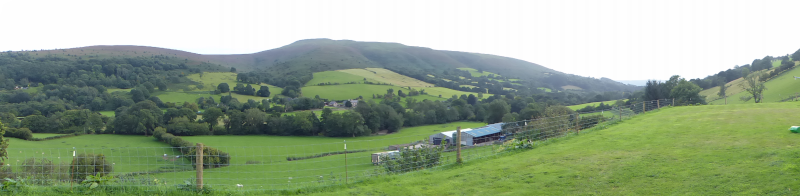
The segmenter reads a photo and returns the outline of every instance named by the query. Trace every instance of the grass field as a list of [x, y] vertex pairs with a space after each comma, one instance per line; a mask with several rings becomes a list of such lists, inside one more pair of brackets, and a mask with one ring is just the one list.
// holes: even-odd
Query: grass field
[[469, 85], [458, 85], [461, 87], [476, 88], [477, 88], [477, 86]]
[[406, 87], [421, 87], [434, 86], [434, 85], [403, 75], [381, 68], [366, 68], [362, 69], [353, 69], [339, 70], [337, 71], [359, 76], [363, 81], [363, 78], [367, 78], [367, 80], [371, 80], [378, 81], [384, 83], [389, 83], [395, 86]]
[[646, 114], [613, 126], [607, 129], [588, 133], [518, 153], [514, 153], [495, 159], [480, 160], [442, 170], [425, 171], [409, 174], [380, 177], [352, 186], [325, 190], [321, 195], [390, 195], [401, 194], [424, 195], [798, 195], [800, 183], [796, 178], [800, 173], [800, 149], [797, 144], [800, 134], [792, 134], [786, 129], [791, 125], [797, 125], [799, 106], [795, 103], [717, 106], [679, 107]]
[[[236, 73], [228, 72], [205, 72], [201, 78], [199, 73], [186, 76], [188, 78], [192, 80], [203, 84], [203, 89], [197, 89], [197, 91], [214, 91], [220, 83], [228, 83], [231, 91], [239, 82], [236, 79]], [[263, 84], [251, 84], [255, 90], [259, 90], [261, 86], [268, 86], [270, 90], [271, 96], [275, 94], [280, 94], [283, 89], [279, 87], [266, 84], [262, 83]], [[241, 83], [244, 84], [246, 87], [246, 83]]]
[[[344, 84], [350, 82], [356, 82], [363, 83], [365, 78], [360, 76], [351, 74], [344, 71], [325, 71], [323, 72], [319, 72], [313, 73], [313, 79], [306, 83], [306, 86], [311, 86], [316, 85], [320, 83], [335, 83]], [[367, 81], [372, 82], [380, 82], [373, 79], [367, 79]]]
[[[585, 108], [585, 107], [590, 105], [595, 107], [599, 105], [600, 103], [609, 104], [613, 105], [616, 101], [617, 100], [611, 100], [613, 101], [596, 102], [586, 103], [577, 105], [567, 106], [569, 108], [573, 110], [576, 110]], [[629, 99], [624, 99], [621, 101], [626, 101]]]
[[483, 72], [479, 72], [478, 70], [471, 68], [456, 68], [460, 70], [465, 70], [469, 72], [472, 76], [472, 77], [476, 77], [487, 76], [491, 74], [493, 74], [497, 76], [500, 76], [497, 74], [485, 71]]
[[114, 117], [115, 117], [115, 111], [99, 111], [100, 114], [105, 116]]
[[565, 90], [583, 90], [582, 88], [572, 85], [568, 85], [560, 87]]
[[[349, 84], [345, 85], [315, 86], [310, 86], [302, 87], [303, 96], [308, 97], [314, 97], [318, 94], [321, 98], [339, 100], [354, 99], [359, 97], [357, 96], [362, 96], [365, 101], [372, 100], [372, 94], [381, 95], [386, 94], [388, 89], [394, 89], [394, 93], [397, 94], [398, 90], [402, 90], [408, 93], [408, 89], [395, 86], [381, 85], [355, 84]], [[445, 100], [453, 95], [470, 94], [475, 94], [477, 97], [477, 93], [473, 93], [454, 90], [441, 87], [420, 87], [416, 89], [423, 89], [429, 94], [427, 95], [412, 96], [419, 101], [426, 99], [431, 100]], [[490, 94], [485, 94], [484, 97], [492, 96]], [[442, 95], [442, 98], [438, 98], [438, 95]]]
[[[286, 157], [290, 155], [297, 156], [311, 155], [325, 152], [342, 151], [345, 139], [349, 150], [365, 149], [369, 152], [348, 153], [347, 157], [348, 169], [351, 175], [361, 175], [379, 168], [371, 164], [370, 154], [389, 145], [407, 143], [424, 139], [437, 132], [453, 130], [458, 126], [465, 128], [473, 128], [485, 125], [485, 123], [469, 122], [458, 122], [447, 124], [422, 126], [401, 129], [398, 133], [379, 136], [334, 138], [328, 137], [269, 136], [202, 136], [182, 137], [188, 141], [202, 143], [229, 153], [232, 157], [231, 166], [214, 169], [205, 169], [204, 174], [205, 182], [209, 184], [222, 185], [233, 187], [237, 184], [244, 184], [246, 188], [261, 188], [253, 185], [274, 189], [293, 187], [287, 181], [297, 184], [305, 184], [319, 180], [319, 175], [328, 180], [335, 176], [339, 178], [344, 177], [344, 155], [336, 155], [296, 161], [287, 161]], [[196, 173], [188, 172], [169, 173], [154, 175], [160, 179], [178, 179], [189, 178]]]
[[33, 133], [33, 137], [36, 138], [45, 138], [55, 136], [64, 135], [62, 134], [46, 133]]
[[[800, 80], [795, 80], [792, 76], [800, 76], [800, 69], [795, 68], [782, 74], [778, 77], [772, 79], [766, 82], [765, 85], [768, 89], [763, 92], [764, 102], [777, 102], [789, 98], [797, 93], [800, 93]], [[736, 104], [751, 103], [755, 102], [751, 99], [749, 102], [744, 102], [739, 99], [739, 97], [747, 95], [747, 92], [740, 91], [739, 93], [728, 95], [728, 104]], [[718, 105], [726, 104], [724, 99], [720, 99], [715, 101], [711, 102], [711, 104]]]
[[773, 67], [777, 67], [781, 65], [782, 61], [783, 60], [777, 59], [779, 60], [772, 61], [772, 65]]
[[[729, 97], [729, 102], [731, 98], [730, 96], [737, 94], [744, 91], [744, 88], [743, 88], [739, 85], [744, 82], [744, 78], [739, 78], [737, 79], [727, 83], [728, 88], [726, 89], [726, 93]], [[707, 89], [700, 92], [699, 95], [704, 96], [706, 96], [706, 100], [708, 101], [718, 99], [719, 97], [718, 93], [720, 88], [719, 86]], [[760, 71], [755, 74], [758, 74], [769, 70], [763, 70], [765, 71]], [[724, 100], [721, 102], [724, 103]], [[735, 98], [738, 99], [738, 97]]]
[[546, 92], [552, 92], [552, 90], [548, 88], [542, 87], [537, 88]]
[[[119, 174], [130, 172], [155, 170], [161, 167], [170, 166], [186, 163], [184, 159], [178, 159], [174, 162], [162, 160], [163, 153], [171, 156], [180, 155], [180, 153], [172, 150], [168, 145], [163, 143], [154, 141], [152, 137], [121, 135], [107, 135], [86, 135], [43, 141], [27, 141], [14, 138], [10, 138], [10, 144], [8, 150], [8, 162], [13, 167], [17, 167], [23, 161], [28, 158], [47, 158], [55, 163], [63, 162], [64, 163], [71, 161], [72, 153], [72, 149], [74, 146], [78, 154], [83, 153], [105, 154], [107, 160], [114, 163], [114, 173]], [[53, 136], [58, 134], [34, 134], [36, 138]]]

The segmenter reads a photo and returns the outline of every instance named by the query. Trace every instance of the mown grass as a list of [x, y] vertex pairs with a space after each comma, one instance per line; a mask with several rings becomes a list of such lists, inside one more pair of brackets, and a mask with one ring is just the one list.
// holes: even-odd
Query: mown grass
[[55, 136], [63, 135], [63, 134], [47, 133], [34, 133], [32, 134], [34, 138], [45, 138]]
[[[795, 68], [782, 74], [778, 77], [772, 79], [766, 82], [765, 85], [768, 89], [763, 92], [763, 100], [765, 103], [772, 102], [778, 102], [782, 100], [787, 99], [794, 96], [800, 92], [800, 80], [796, 80], [793, 76], [800, 76], [800, 69]], [[739, 93], [728, 95], [728, 104], [732, 104], [755, 103], [752, 99], [746, 102], [740, 100], [740, 97], [749, 95], [746, 91], [740, 91]], [[725, 99], [720, 99], [712, 102], [710, 103], [716, 105], [721, 105], [725, 104]]]
[[[379, 151], [391, 145], [408, 143], [425, 139], [429, 136], [438, 132], [455, 130], [457, 125], [463, 128], [483, 127], [486, 123], [472, 122], [457, 122], [447, 124], [433, 125], [405, 128], [396, 133], [378, 136], [333, 138], [329, 137], [273, 136], [200, 136], [182, 137], [186, 140], [204, 144], [231, 154], [231, 165], [226, 167], [204, 170], [204, 177], [207, 184], [219, 187], [235, 187], [235, 184], [244, 184], [246, 189], [289, 189], [319, 185], [320, 176], [323, 176], [322, 180], [328, 182], [335, 179], [343, 179], [345, 175], [345, 155], [334, 155], [317, 158], [293, 161], [287, 161], [287, 156], [307, 156], [327, 152], [342, 151], [346, 140], [348, 150], [368, 150], [367, 152], [347, 153], [347, 169], [350, 177], [369, 175], [377, 171], [382, 171], [381, 167], [372, 165], [370, 154]], [[183, 180], [196, 174], [192, 171], [183, 172], [156, 174], [155, 178], [171, 180]]]
[[796, 178], [800, 173], [800, 149], [796, 147], [800, 134], [790, 133], [786, 128], [797, 123], [799, 106], [795, 103], [677, 107], [647, 114], [628, 120], [604, 130], [592, 132], [533, 149], [492, 159], [479, 160], [445, 170], [433, 170], [375, 178], [356, 185], [326, 190], [318, 195], [390, 195], [401, 194], [424, 195], [797, 195], [800, 182]]
[[537, 88], [546, 92], [552, 92], [552, 90], [548, 88], [542, 87]]
[[[326, 71], [322, 72], [317, 72], [313, 73], [313, 79], [306, 83], [306, 86], [311, 86], [316, 85], [320, 83], [335, 83], [344, 84], [350, 82], [354, 82], [363, 83], [366, 77], [351, 74], [347, 72], [343, 71]], [[365, 81], [374, 82], [381, 82], [373, 79], [369, 78]]]
[[366, 68], [362, 69], [351, 69], [339, 70], [337, 71], [359, 76], [363, 81], [363, 78], [367, 78], [367, 80], [372, 80], [391, 84], [395, 86], [406, 87], [423, 87], [434, 86], [434, 85], [403, 75], [397, 73], [392, 71], [381, 68]]
[[[383, 85], [355, 84], [347, 84], [345, 85], [313, 86], [302, 87], [303, 97], [314, 97], [318, 94], [321, 98], [333, 100], [340, 100], [355, 99], [362, 95], [365, 101], [373, 100], [372, 94], [381, 95], [386, 94], [388, 89], [394, 89], [395, 96], [400, 89], [407, 93], [409, 89], [395, 86]], [[461, 93], [462, 94], [469, 94], [466, 92], [458, 91], [441, 87], [434, 87], [432, 88], [418, 88], [418, 89], [423, 89], [430, 94], [428, 95], [411, 96], [415, 99], [421, 101], [425, 99], [432, 100], [445, 100], [450, 97], [445, 97], [445, 95]], [[438, 98], [438, 94], [433, 94], [435, 93], [445, 93], [442, 98]], [[376, 98], [376, 102], [381, 100], [381, 98]], [[432, 92], [429, 90], [433, 89]], [[405, 100], [406, 98], [401, 99]]]

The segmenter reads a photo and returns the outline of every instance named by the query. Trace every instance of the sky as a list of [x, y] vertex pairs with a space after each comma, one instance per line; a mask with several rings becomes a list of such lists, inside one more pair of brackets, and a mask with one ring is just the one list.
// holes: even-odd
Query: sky
[[101, 45], [137, 45], [167, 48], [202, 54], [236, 54], [253, 53], [280, 47], [302, 39], [326, 38], [341, 40], [392, 42], [435, 49], [500, 55], [524, 60], [567, 73], [598, 78], [603, 77], [619, 80], [667, 79], [674, 74], [687, 78], [700, 78], [740, 65], [748, 64], [757, 58], [790, 54], [800, 49], [800, 29], [797, 18], [800, 14], [800, 1], [747, 1], [741, 0], [709, 1], [616, 1], [610, 0], [506, 1], [432, 0], [373, 1], [307, 1], [303, 0], [257, 1], [45, 1], [0, 1], [0, 51], [36, 50]]

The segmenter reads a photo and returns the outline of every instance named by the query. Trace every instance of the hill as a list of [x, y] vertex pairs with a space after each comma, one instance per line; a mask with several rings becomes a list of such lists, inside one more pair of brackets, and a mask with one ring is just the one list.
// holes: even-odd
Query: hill
[[425, 195], [739, 195], [797, 195], [800, 182], [795, 179], [800, 173], [797, 164], [800, 160], [800, 149], [795, 147], [800, 135], [791, 133], [786, 129], [791, 125], [796, 125], [798, 104], [794, 103], [685, 107], [672, 108], [643, 115], [613, 126], [607, 129], [581, 135], [518, 153], [467, 163], [463, 165], [423, 171], [410, 174], [379, 177], [347, 187], [328, 189], [318, 195], [389, 195], [402, 194]]
[[[799, 93], [800, 93], [800, 81], [796, 80], [793, 76], [800, 76], [800, 69], [796, 69], [789, 70], [764, 83], [767, 88], [763, 93], [764, 102], [778, 102], [787, 100]], [[748, 92], [741, 90], [731, 92], [728, 96], [728, 104], [734, 104], [753, 103], [753, 100], [746, 102], [739, 99], [739, 97], [746, 96]], [[718, 99], [709, 103], [717, 105], [725, 104], [724, 99]], [[718, 93], [718, 86], [716, 90]], [[731, 89], [733, 89], [732, 85]]]
[[130, 56], [160, 56], [183, 61], [187, 64], [193, 64], [209, 66], [218, 65], [235, 68], [240, 71], [264, 70], [276, 76], [290, 76], [300, 79], [303, 83], [311, 80], [311, 73], [346, 69], [383, 68], [394, 71], [401, 70], [420, 72], [439, 73], [458, 68], [468, 68], [500, 74], [509, 77], [525, 79], [542, 83], [544, 87], [551, 88], [570, 85], [591, 91], [622, 91], [639, 89], [632, 85], [627, 85], [605, 78], [597, 79], [565, 74], [537, 64], [511, 58], [494, 55], [434, 50], [429, 48], [409, 46], [396, 43], [362, 42], [345, 40], [311, 39], [298, 41], [282, 47], [251, 54], [219, 55], [205, 55], [169, 49], [140, 46], [91, 46], [71, 49], [36, 51], [35, 52], [56, 55], [63, 55], [76, 58], [110, 58]]

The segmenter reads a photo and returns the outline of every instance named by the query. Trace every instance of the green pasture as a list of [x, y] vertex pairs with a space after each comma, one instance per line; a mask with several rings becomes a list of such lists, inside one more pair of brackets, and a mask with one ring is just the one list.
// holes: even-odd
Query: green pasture
[[[369, 150], [365, 152], [348, 153], [347, 158], [348, 173], [350, 177], [359, 176], [382, 170], [381, 166], [373, 166], [371, 162], [371, 153], [379, 152], [390, 145], [408, 143], [425, 139], [430, 135], [444, 131], [455, 130], [458, 125], [464, 128], [484, 127], [485, 123], [471, 122], [457, 122], [447, 124], [433, 125], [405, 128], [396, 133], [376, 136], [335, 138], [327, 137], [275, 136], [200, 136], [182, 137], [186, 140], [217, 148], [232, 155], [231, 166], [204, 170], [204, 178], [206, 183], [214, 186], [233, 187], [237, 184], [242, 184], [249, 189], [273, 189], [296, 188], [306, 186], [315, 186], [319, 184], [320, 179], [329, 181], [344, 178], [344, 167], [345, 159], [343, 154], [327, 156], [319, 158], [291, 161], [286, 160], [287, 156], [307, 156], [326, 152], [343, 151], [346, 140], [348, 150]], [[184, 172], [157, 174], [156, 178], [181, 181], [194, 175], [194, 171]]]
[[102, 115], [111, 117], [115, 117], [115, 111], [101, 111], [97, 112], [100, 113]]
[[[793, 97], [800, 92], [800, 80], [796, 80], [793, 76], [800, 76], [800, 69], [792, 69], [792, 70], [785, 72], [779, 76], [770, 80], [765, 83], [767, 89], [763, 93], [764, 102], [777, 102]], [[732, 104], [755, 103], [752, 99], [746, 102], [740, 100], [740, 97], [749, 95], [745, 90], [736, 94], [728, 95], [728, 104]], [[721, 105], [725, 104], [725, 99], [718, 99], [710, 103], [716, 105]]]
[[538, 87], [540, 88], [536, 88], [542, 90], [546, 92], [552, 92], [552, 90], [548, 88], [542, 87]]
[[[320, 83], [335, 83], [344, 84], [350, 82], [354, 82], [363, 83], [365, 78], [360, 76], [351, 74], [346, 72], [338, 71], [325, 71], [323, 72], [319, 72], [313, 73], [313, 79], [306, 83], [306, 86], [311, 86], [316, 85]], [[372, 79], [367, 79], [367, 81], [372, 82], [380, 82]]]
[[583, 90], [583, 89], [577, 86], [571, 85], [567, 85], [560, 87], [565, 90]]
[[380, 68], [366, 68], [362, 69], [351, 69], [339, 70], [337, 71], [359, 76], [362, 81], [364, 77], [368, 80], [378, 81], [382, 83], [387, 83], [391, 84], [395, 86], [406, 87], [421, 87], [434, 86], [434, 85], [403, 75], [397, 73], [386, 69]]
[[63, 134], [47, 133], [33, 133], [33, 137], [36, 138], [45, 138], [55, 136], [63, 135]]
[[[181, 154], [174, 150], [164, 143], [154, 141], [152, 137], [146, 137], [142, 135], [120, 135], [104, 134], [102, 135], [83, 135], [44, 141], [28, 141], [14, 138], [10, 138], [10, 144], [8, 148], [8, 160], [6, 161], [12, 168], [19, 167], [23, 161], [29, 158], [46, 158], [56, 163], [68, 163], [72, 160], [73, 146], [77, 154], [86, 153], [103, 154], [109, 162], [113, 163], [114, 173], [119, 174], [130, 172], [150, 171], [165, 167], [176, 167], [182, 164], [187, 164], [186, 159], [164, 160], [163, 154], [173, 157]], [[38, 133], [33, 136], [39, 138], [52, 136], [57, 134], [40, 134]]]
[[781, 65], [782, 61], [783, 60], [778, 59], [774, 61], [772, 61], [772, 64], [773, 68], [775, 67], [779, 67]]
[[456, 68], [460, 70], [465, 70], [469, 72], [472, 76], [472, 77], [476, 77], [487, 76], [491, 74], [493, 74], [499, 76], [498, 74], [493, 73], [485, 71], [483, 72], [482, 73], [475, 69], [471, 68]]
[[461, 87], [476, 88], [477, 88], [477, 86], [469, 85], [458, 85]]
[[797, 144], [800, 134], [792, 133], [787, 130], [789, 126], [798, 124], [800, 106], [796, 103], [774, 103], [741, 105], [676, 107], [645, 114], [612, 126], [608, 129], [585, 133], [525, 151], [504, 155], [499, 158], [467, 162], [463, 165], [418, 172], [410, 174], [379, 177], [352, 186], [327, 189], [318, 195], [389, 195], [402, 194], [425, 195], [798, 195], [800, 183], [797, 178], [800, 173], [800, 149]]
[[[193, 81], [203, 84], [203, 88], [194, 90], [195, 91], [214, 91], [220, 83], [228, 83], [231, 91], [240, 82], [236, 81], [237, 73], [227, 72], [204, 72], [201, 78], [199, 73], [185, 76]], [[280, 94], [283, 89], [279, 87], [267, 84], [261, 83], [263, 84], [251, 84], [255, 90], [259, 90], [261, 86], [268, 86], [271, 94], [271, 96], [275, 94]], [[247, 85], [246, 83], [242, 83], [243, 85]]]
[[[395, 96], [400, 89], [407, 93], [408, 89], [395, 86], [381, 85], [357, 84], [347, 84], [345, 85], [313, 86], [307, 86], [301, 88], [304, 97], [314, 97], [318, 94], [321, 98], [333, 100], [340, 100], [355, 99], [362, 95], [364, 101], [373, 100], [372, 95], [374, 94], [378, 95], [378, 94], [382, 95], [386, 94], [388, 89], [394, 89]], [[420, 101], [425, 99], [432, 100], [445, 100], [454, 94], [470, 94], [470, 93], [448, 89], [441, 87], [432, 87], [430, 88], [417, 88], [418, 90], [423, 89], [430, 94], [428, 95], [411, 96], [411, 97]], [[438, 98], [438, 95], [443, 93], [442, 98]], [[376, 101], [380, 101], [381, 99], [377, 97]]]
[[[594, 102], [581, 104], [577, 105], [567, 106], [569, 108], [573, 110], [576, 110], [585, 108], [586, 106], [590, 106], [590, 105], [594, 107], [598, 106], [600, 103], [604, 103], [604, 105], [612, 105], [617, 101], [615, 100], [610, 100], [612, 101]], [[626, 101], [629, 99], [624, 99], [621, 101]]]

